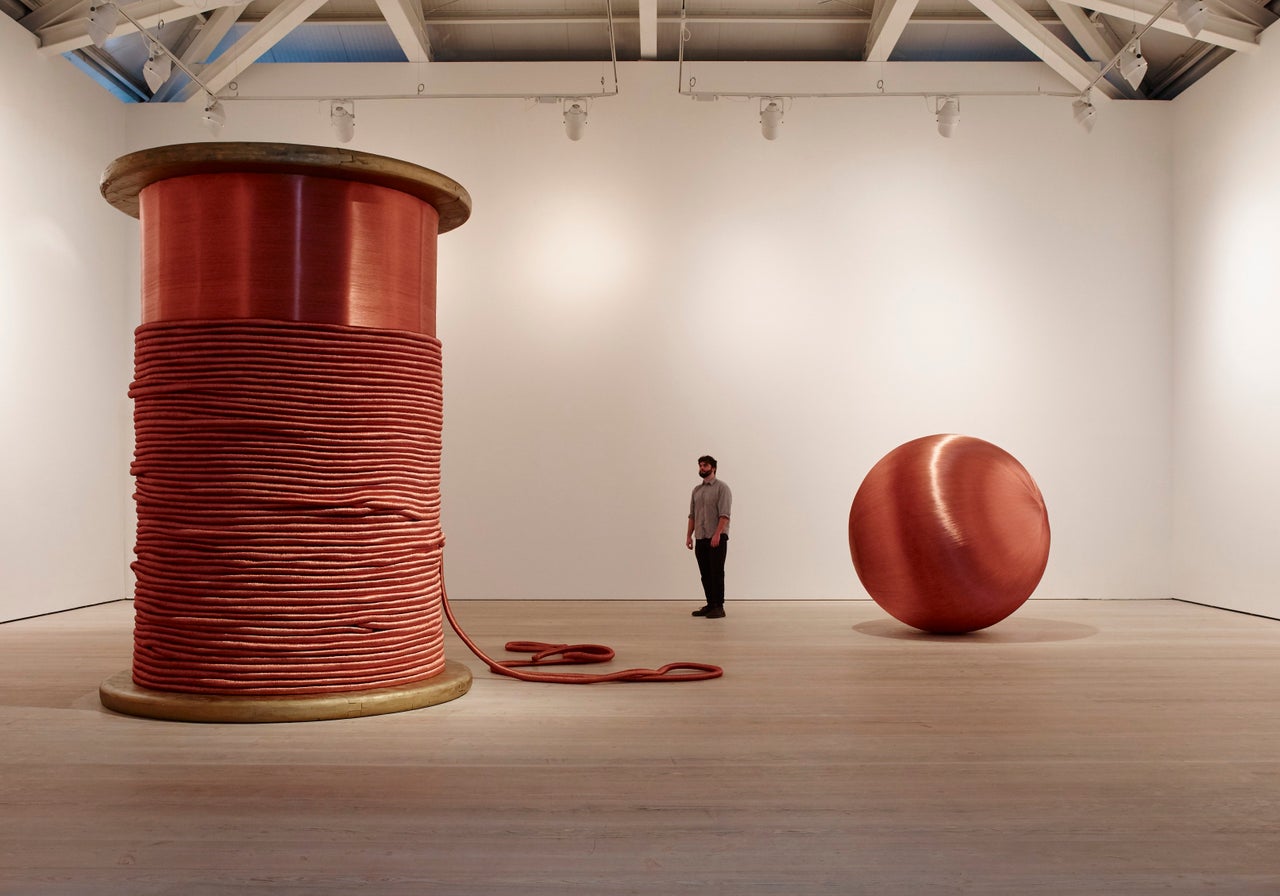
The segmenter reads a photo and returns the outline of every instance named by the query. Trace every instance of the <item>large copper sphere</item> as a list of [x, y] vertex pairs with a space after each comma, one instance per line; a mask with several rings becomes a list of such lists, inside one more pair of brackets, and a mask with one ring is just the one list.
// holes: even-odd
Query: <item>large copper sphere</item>
[[952, 434], [928, 436], [903, 444], [881, 459], [869, 472], [854, 497], [849, 519], [850, 550], [857, 575], [874, 600], [894, 618], [927, 632], [963, 633], [988, 627], [1007, 617], [1026, 601], [1039, 582], [1047, 564], [1050, 533], [1045, 502], [1034, 480], [1016, 459], [997, 446], [977, 438]]

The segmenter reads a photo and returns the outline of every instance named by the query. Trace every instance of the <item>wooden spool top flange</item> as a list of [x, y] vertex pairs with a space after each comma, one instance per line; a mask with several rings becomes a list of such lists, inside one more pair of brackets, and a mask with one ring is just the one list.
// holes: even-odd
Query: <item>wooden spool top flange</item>
[[347, 149], [291, 144], [247, 142], [206, 142], [163, 146], [128, 154], [113, 161], [102, 174], [100, 189], [104, 198], [113, 206], [132, 217], [139, 217], [139, 194], [147, 186], [161, 180], [196, 174], [235, 172], [297, 174], [363, 182], [401, 191], [429, 203], [439, 214], [439, 233], [443, 233], [462, 225], [471, 215], [471, 197], [464, 187], [439, 172], [393, 158]]

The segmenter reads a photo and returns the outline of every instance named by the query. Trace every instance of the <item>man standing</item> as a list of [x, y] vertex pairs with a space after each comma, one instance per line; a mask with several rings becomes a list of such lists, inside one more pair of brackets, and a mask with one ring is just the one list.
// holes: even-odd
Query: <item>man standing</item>
[[686, 538], [686, 548], [694, 550], [700, 573], [706, 601], [706, 605], [691, 614], [696, 617], [724, 618], [724, 576], [732, 495], [727, 484], [717, 479], [717, 463], [714, 457], [705, 455], [698, 459], [698, 474], [702, 480], [692, 491]]

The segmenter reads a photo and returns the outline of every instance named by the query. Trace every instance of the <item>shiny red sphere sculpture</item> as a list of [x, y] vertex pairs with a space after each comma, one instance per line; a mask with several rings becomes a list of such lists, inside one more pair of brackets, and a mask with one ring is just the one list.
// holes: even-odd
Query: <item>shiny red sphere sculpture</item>
[[872, 468], [855, 494], [849, 517], [849, 546], [857, 575], [873, 599], [895, 619], [922, 630], [937, 633], [963, 633], [989, 627], [1010, 615], [1027, 600], [1040, 581], [1048, 560], [1050, 532], [1045, 502], [1033, 478], [1013, 456], [989, 442], [963, 435], [939, 434], [912, 440], [891, 451]]

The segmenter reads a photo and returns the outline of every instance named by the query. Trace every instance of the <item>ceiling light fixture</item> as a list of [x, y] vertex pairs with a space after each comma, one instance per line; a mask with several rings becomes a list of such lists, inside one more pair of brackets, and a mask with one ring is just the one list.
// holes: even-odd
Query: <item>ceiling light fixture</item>
[[1092, 129], [1095, 111], [1090, 100], [1090, 91], [1117, 65], [1121, 66], [1121, 73], [1136, 90], [1147, 68], [1146, 60], [1142, 56], [1138, 41], [1177, 3], [1180, 13], [1185, 2], [1200, 3], [1202, 0], [1166, 0], [1159, 9], [1155, 11], [1143, 27], [1134, 34], [1106, 64], [1101, 66], [1095, 76], [1083, 89], [1073, 106], [1075, 120], [1088, 130]]
[[120, 12], [114, 3], [108, 2], [91, 7], [86, 30], [93, 43], [101, 49], [119, 24]]
[[936, 111], [936, 118], [938, 133], [945, 138], [953, 137], [960, 121], [959, 98], [955, 96], [947, 96], [939, 99]]
[[565, 98], [563, 102], [563, 116], [566, 133], [568, 139], [575, 142], [581, 139], [587, 122], [588, 112], [588, 104], [585, 98]]
[[172, 62], [168, 55], [157, 48], [153, 47], [147, 61], [143, 67], [143, 75], [147, 85], [154, 95], [169, 79], [172, 73]]
[[355, 127], [354, 101], [342, 99], [330, 101], [330, 124], [336, 139], [341, 143], [348, 143], [353, 139]]
[[1087, 132], [1092, 132], [1096, 119], [1096, 110], [1086, 93], [1073, 102], [1073, 112], [1074, 120]]
[[1177, 0], [1177, 13], [1180, 20], [1187, 29], [1191, 37], [1196, 37], [1206, 24], [1208, 13], [1207, 8], [1203, 0]]
[[1135, 39], [1123, 49], [1119, 63], [1119, 69], [1122, 76], [1136, 91], [1148, 71], [1148, 62], [1142, 54], [1139, 41]]
[[777, 139], [779, 127], [783, 121], [784, 112], [783, 107], [784, 103], [781, 98], [771, 97], [762, 97], [760, 101], [760, 121], [762, 137], [771, 141]]
[[[86, 32], [99, 48], [115, 30], [122, 17], [149, 43], [148, 59], [144, 66], [144, 77], [154, 93], [169, 79], [175, 66], [185, 74], [192, 84], [208, 96], [203, 119], [212, 128], [220, 127], [226, 114], [218, 103], [213, 91], [176, 55], [159, 40], [151, 36], [140, 22], [113, 2], [109, 0], [91, 7]], [[162, 20], [158, 28], [165, 27]]]
[[226, 120], [225, 109], [215, 96], [210, 95], [207, 101], [202, 114], [202, 119], [205, 126], [214, 136], [218, 136]]

